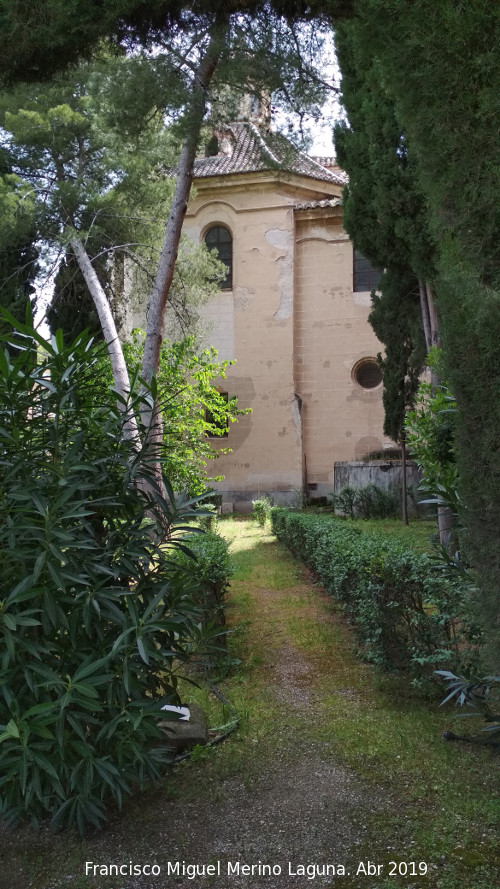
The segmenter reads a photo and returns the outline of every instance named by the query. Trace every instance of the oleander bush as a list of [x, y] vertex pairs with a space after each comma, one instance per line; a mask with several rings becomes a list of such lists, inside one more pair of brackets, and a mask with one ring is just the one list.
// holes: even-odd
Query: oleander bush
[[446, 685], [447, 695], [442, 703], [454, 700], [458, 706], [467, 708], [467, 712], [462, 715], [482, 719], [486, 724], [481, 728], [482, 740], [488, 742], [492, 741], [496, 746], [500, 746], [500, 675], [476, 676], [458, 676], [449, 671], [441, 670], [435, 672]]
[[470, 614], [468, 590], [460, 577], [445, 576], [435, 569], [435, 564], [430, 556], [416, 552], [387, 536], [369, 533], [345, 523], [342, 519], [297, 513], [275, 507], [271, 512], [272, 529], [276, 536], [313, 570], [330, 595], [340, 601], [362, 645], [363, 657], [384, 669], [400, 669], [410, 671], [417, 682], [431, 677], [436, 667], [468, 668], [476, 661], [480, 640], [480, 631]]
[[[5, 351], [0, 350], [0, 674], [0, 817], [11, 823], [27, 818], [35, 825], [48, 818], [54, 827], [76, 825], [82, 833], [89, 824], [100, 827], [110, 803], [121, 804], [122, 798], [147, 780], [157, 778], [171, 755], [156, 724], [163, 703], [178, 703], [176, 669], [188, 659], [199, 638], [205, 605], [195, 596], [197, 563], [191, 558], [191, 584], [180, 583], [173, 557], [181, 546], [187, 558], [186, 531], [177, 539], [179, 523], [196, 519], [196, 501], [175, 499], [166, 479], [158, 486], [146, 446], [124, 434], [124, 418], [114, 390], [103, 393], [98, 383], [100, 355], [84, 335], [67, 347], [59, 334], [46, 343], [29, 325], [20, 325]], [[217, 560], [221, 552], [209, 541], [204, 566], [207, 582], [224, 585], [208, 552]], [[138, 415], [140, 404], [137, 398], [130, 406]]]

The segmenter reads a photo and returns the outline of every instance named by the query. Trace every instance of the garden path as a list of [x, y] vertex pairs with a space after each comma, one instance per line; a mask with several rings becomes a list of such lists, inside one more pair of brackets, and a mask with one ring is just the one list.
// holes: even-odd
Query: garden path
[[[475, 878], [476, 863], [466, 868], [469, 879], [448, 880], [436, 863], [453, 854], [461, 876], [464, 858], [454, 848], [469, 830], [471, 847], [489, 843], [485, 789], [472, 807], [461, 782], [450, 782], [450, 763], [458, 754], [439, 742], [441, 714], [393, 702], [377, 690], [377, 672], [356, 658], [352, 633], [327, 597], [297, 561], [272, 536], [250, 521], [220, 523], [232, 542], [236, 570], [230, 592], [229, 621], [235, 631], [231, 649], [242, 661], [219, 685], [240, 713], [240, 728], [218, 747], [196, 751], [158, 786], [125, 803], [122, 812], [111, 817], [105, 830], [82, 841], [73, 835], [17, 832], [9, 844], [9, 867], [0, 869], [0, 889], [238, 889], [327, 889], [459, 889], [484, 889], [491, 884], [491, 869]], [[183, 699], [197, 698], [215, 726], [221, 723], [220, 703], [206, 690], [187, 687]], [[389, 876], [390, 861], [419, 861], [428, 857], [428, 876]], [[106, 876], [104, 869], [112, 864], [161, 867], [160, 876]], [[477, 752], [463, 751], [461, 768], [472, 776]], [[443, 811], [449, 813], [444, 843], [432, 830], [433, 821], [441, 825]], [[488, 783], [479, 763], [474, 781]], [[455, 795], [443, 810], [447, 791]], [[86, 875], [86, 861], [98, 869]], [[374, 877], [369, 863], [383, 869]]]
[[[263, 534], [252, 522], [231, 523], [236, 571], [232, 584], [229, 618], [233, 625], [248, 621], [240, 637], [244, 662], [241, 672], [247, 707], [241, 732], [207, 760], [196, 779], [201, 788], [187, 799], [178, 799], [164, 820], [164, 836], [158, 844], [156, 856], [165, 874], [166, 861], [181, 862], [179, 879], [137, 880], [123, 884], [127, 889], [209, 887], [220, 889], [303, 889], [307, 886], [328, 887], [341, 880], [342, 889], [356, 885], [367, 889], [366, 875], [353, 882], [365, 837], [367, 813], [382, 812], [390, 805], [385, 791], [372, 787], [369, 792], [352, 769], [347, 768], [335, 753], [335, 741], [324, 733], [323, 712], [334, 699], [337, 705], [360, 706], [358, 689], [346, 685], [346, 670], [332, 654], [339, 628], [327, 598], [312, 583], [305, 570], [271, 537]], [[182, 876], [182, 863], [204, 865], [220, 863], [220, 875]], [[229, 866], [254, 865], [253, 876], [227, 872]], [[276, 873], [268, 874], [259, 865], [269, 865]], [[230, 746], [239, 747], [238, 755], [232, 759]], [[159, 823], [155, 823], [154, 834], [158, 837]], [[318, 865], [311, 881], [312, 865]]]

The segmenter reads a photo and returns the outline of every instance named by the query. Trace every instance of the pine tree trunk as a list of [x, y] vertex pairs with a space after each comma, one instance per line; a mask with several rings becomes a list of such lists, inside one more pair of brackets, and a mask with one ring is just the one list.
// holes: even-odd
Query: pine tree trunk
[[425, 286], [427, 298], [427, 302], [430, 320], [431, 336], [431, 345], [439, 348], [441, 344], [439, 328], [439, 321], [435, 301], [433, 289], [430, 284], [426, 283]]
[[430, 350], [432, 343], [432, 336], [428, 302], [425, 283], [419, 280], [419, 285], [420, 301], [423, 329], [427, 352]]
[[[457, 541], [455, 529], [456, 520], [452, 509], [447, 506], [440, 506], [437, 511], [437, 519], [440, 543], [443, 548], [452, 556], [457, 546]], [[430, 322], [431, 346], [439, 348], [441, 344], [439, 328], [439, 321], [434, 296], [433, 288], [427, 282], [425, 285], [425, 292]], [[434, 369], [431, 373], [431, 383], [434, 389], [439, 385], [439, 379]]]
[[112, 368], [114, 386], [123, 399], [118, 401], [119, 408], [125, 416], [124, 433], [127, 437], [134, 438], [139, 442], [139, 433], [137, 423], [132, 410], [128, 407], [130, 396], [130, 381], [114, 319], [108, 300], [83, 244], [79, 238], [74, 238], [69, 242], [76, 259], [91, 294], [99, 319], [108, 351]]
[[[193, 170], [200, 133], [206, 108], [207, 91], [217, 67], [227, 34], [229, 20], [225, 19], [222, 23], [218, 20], [214, 25], [208, 47], [200, 62], [193, 82], [191, 103], [186, 116], [187, 132], [178, 164], [176, 184], [170, 212], [166, 227], [159, 264], [148, 307], [146, 333], [143, 353], [142, 378], [148, 382], [158, 371], [162, 339], [164, 315], [175, 267], [182, 228], [193, 178]], [[157, 410], [153, 407], [143, 409], [142, 421], [145, 428], [157, 427], [161, 421]], [[152, 437], [156, 438], [161, 432], [158, 428]]]
[[[434, 294], [432, 286], [419, 280], [420, 301], [425, 341], [428, 354], [433, 346], [440, 347], [439, 321], [435, 304]], [[434, 390], [439, 384], [439, 380], [434, 369], [431, 369], [431, 384]]]

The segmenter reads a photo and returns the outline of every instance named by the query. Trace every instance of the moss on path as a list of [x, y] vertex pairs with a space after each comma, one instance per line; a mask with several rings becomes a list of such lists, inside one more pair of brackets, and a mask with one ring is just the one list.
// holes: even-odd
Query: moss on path
[[[250, 521], [223, 521], [223, 533], [231, 537], [236, 569], [231, 592], [230, 623], [235, 629], [232, 647], [242, 664], [220, 686], [241, 713], [240, 729], [225, 743], [210, 751], [200, 750], [156, 787], [127, 804], [102, 834], [81, 841], [73, 836], [29, 835], [24, 830], [3, 838], [3, 861], [11, 859], [0, 878], [0, 889], [160, 889], [198, 887], [269, 889], [305, 889], [309, 886], [351, 889], [492, 889], [500, 869], [494, 834], [498, 819], [498, 757], [490, 751], [445, 744], [440, 733], [453, 725], [451, 715], [410, 697], [394, 680], [380, 678], [376, 671], [356, 659], [353, 635], [324, 593], [274, 538]], [[161, 876], [85, 876], [85, 861], [99, 865], [159, 865]], [[215, 698], [203, 690], [196, 694], [215, 725], [227, 719]], [[254, 873], [228, 873], [228, 863], [254, 866]], [[167, 875], [168, 862], [179, 863], [179, 874]]]

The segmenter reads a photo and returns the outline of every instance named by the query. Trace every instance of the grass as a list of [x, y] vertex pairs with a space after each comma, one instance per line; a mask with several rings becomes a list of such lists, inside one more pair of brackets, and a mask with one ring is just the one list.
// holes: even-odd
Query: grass
[[[352, 634], [330, 600], [308, 580], [300, 596], [287, 594], [287, 586], [294, 587], [303, 575], [302, 566], [269, 537], [250, 524], [227, 522], [224, 527], [232, 538], [238, 578], [248, 586], [257, 582], [285, 591], [273, 615], [315, 669], [315, 698], [322, 713], [302, 727], [311, 743], [320, 742], [324, 750], [354, 769], [368, 784], [383, 785], [393, 798], [393, 816], [367, 815], [366, 839], [359, 855], [387, 865], [391, 859], [427, 861], [430, 869], [427, 877], [413, 877], [411, 885], [433, 889], [492, 889], [500, 870], [500, 854], [496, 843], [500, 812], [498, 789], [498, 755], [495, 750], [444, 742], [442, 732], [450, 727], [460, 734], [466, 730], [454, 709], [440, 710], [437, 699], [430, 702], [419, 698], [400, 677], [383, 675], [355, 658]], [[370, 531], [395, 536], [420, 550], [428, 548], [433, 525], [420, 520], [407, 527], [396, 521], [353, 521]], [[392, 879], [373, 882], [377, 889], [398, 884]], [[341, 879], [344, 889], [351, 883], [347, 877]], [[320, 612], [310, 614], [311, 602]], [[253, 646], [263, 642], [253, 639]]]
[[420, 551], [429, 551], [432, 547], [432, 542], [436, 535], [436, 524], [434, 520], [423, 518], [411, 518], [409, 525], [405, 525], [401, 520], [396, 518], [376, 519], [357, 519], [343, 518], [325, 510], [311, 509], [304, 512], [311, 512], [315, 514], [319, 514], [324, 517], [328, 516], [334, 521], [342, 522], [348, 526], [357, 527], [365, 531], [379, 535], [388, 535]]
[[395, 519], [356, 519], [352, 520], [346, 519], [345, 521], [371, 533], [388, 535], [420, 551], [430, 551], [432, 544], [432, 540], [436, 535], [436, 525], [434, 521], [426, 519], [413, 519], [407, 527], [402, 521]]
[[[164, 849], [169, 813], [184, 805], [224, 806], [226, 781], [237, 775], [248, 790], [257, 787], [264, 763], [280, 763], [281, 747], [288, 745], [287, 756], [304, 756], [304, 750], [321, 748], [321, 756], [352, 768], [366, 786], [381, 789], [390, 800], [390, 810], [365, 812], [363, 838], [355, 857], [388, 865], [390, 861], [425, 861], [430, 869], [427, 876], [340, 878], [343, 889], [493, 889], [500, 869], [500, 855], [495, 841], [500, 815], [498, 788], [498, 755], [494, 750], [442, 741], [443, 729], [464, 730], [453, 708], [440, 709], [437, 701], [423, 701], [397, 676], [384, 676], [356, 658], [352, 632], [331, 601], [302, 567], [266, 529], [249, 520], [226, 519], [218, 527], [230, 539], [235, 568], [228, 613], [233, 632], [230, 638], [230, 654], [241, 661], [220, 680], [220, 688], [239, 711], [240, 727], [225, 743], [211, 750], [200, 749], [156, 787], [127, 802], [121, 814], [111, 815], [109, 827], [100, 835], [91, 835], [83, 841], [74, 835], [35, 835], [24, 829], [2, 839], [4, 861], [9, 848], [9, 884], [19, 889], [58, 889], [69, 882], [77, 889], [94, 889], [95, 883], [82, 875], [82, 861], [111, 860], [117, 847], [124, 859], [145, 860], [144, 850]], [[306, 718], [277, 702], [270, 686], [274, 651], [286, 643], [310, 666], [304, 680], [317, 708], [317, 719]], [[213, 725], [224, 725], [232, 717], [205, 685], [197, 689], [186, 683], [183, 692], [188, 700], [198, 699]], [[170, 840], [187, 856], [192, 828], [187, 822]], [[120, 889], [124, 882], [99, 879], [99, 889]], [[396, 526], [389, 533], [404, 533], [411, 542], [413, 534]], [[298, 753], [293, 746], [293, 738], [301, 738]], [[416, 546], [422, 546], [422, 538], [416, 534]]]

